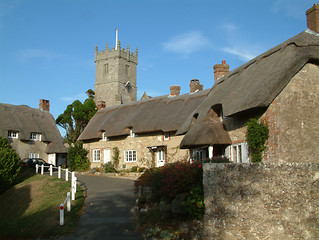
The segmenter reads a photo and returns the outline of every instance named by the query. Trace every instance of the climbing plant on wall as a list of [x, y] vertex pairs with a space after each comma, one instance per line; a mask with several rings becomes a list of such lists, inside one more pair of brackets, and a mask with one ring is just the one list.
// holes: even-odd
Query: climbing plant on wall
[[267, 125], [262, 121], [258, 121], [257, 119], [253, 118], [247, 122], [247, 128], [246, 137], [250, 154], [252, 163], [253, 162], [261, 162], [262, 160], [262, 154], [266, 148], [266, 144], [265, 146], [266, 141], [269, 137], [269, 129]]

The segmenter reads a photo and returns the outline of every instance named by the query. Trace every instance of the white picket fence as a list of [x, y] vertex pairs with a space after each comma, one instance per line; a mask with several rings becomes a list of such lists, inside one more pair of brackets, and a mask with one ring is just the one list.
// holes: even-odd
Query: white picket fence
[[60, 167], [53, 167], [51, 164], [50, 167], [47, 167], [43, 165], [39, 166], [40, 165], [36, 164], [36, 173], [39, 173], [39, 169], [40, 167], [40, 172], [43, 176], [45, 168], [48, 168], [50, 176], [53, 176], [53, 169], [58, 169], [58, 178], [60, 178], [62, 177], [62, 173], [63, 171], [65, 172], [64, 176], [66, 181], [69, 181], [69, 173], [71, 173], [71, 188], [69, 192], [68, 191], [67, 196], [64, 202], [60, 204], [59, 208], [60, 210], [60, 225], [63, 226], [64, 224], [64, 214], [65, 204], [67, 204], [67, 211], [71, 211], [71, 200], [75, 200], [77, 181], [77, 177], [76, 177], [74, 172], [69, 171], [68, 168], [64, 169], [63, 169], [59, 166]]

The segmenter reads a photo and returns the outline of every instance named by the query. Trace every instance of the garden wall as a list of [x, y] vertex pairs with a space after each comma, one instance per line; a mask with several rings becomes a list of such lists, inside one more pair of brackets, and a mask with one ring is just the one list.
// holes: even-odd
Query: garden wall
[[202, 234], [202, 239], [252, 239], [283, 240], [287, 239], [291, 240], [298, 239], [319, 239], [319, 163], [296, 163], [236, 164], [230, 163], [228, 164], [204, 164], [204, 174], [203, 178], [204, 186], [206, 211], [204, 218], [204, 228]]

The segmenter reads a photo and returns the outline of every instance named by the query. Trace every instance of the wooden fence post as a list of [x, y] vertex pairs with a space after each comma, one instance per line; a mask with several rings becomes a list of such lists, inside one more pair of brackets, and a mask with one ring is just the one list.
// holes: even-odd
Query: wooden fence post
[[66, 171], [65, 176], [67, 182], [68, 180], [68, 168], [66, 168], [65, 173]]
[[41, 175], [45, 174], [44, 173], [44, 164], [42, 164], [41, 167]]
[[52, 176], [52, 172], [53, 170], [52, 165], [50, 165], [50, 176]]
[[60, 226], [63, 226], [64, 224], [64, 204], [60, 204]]

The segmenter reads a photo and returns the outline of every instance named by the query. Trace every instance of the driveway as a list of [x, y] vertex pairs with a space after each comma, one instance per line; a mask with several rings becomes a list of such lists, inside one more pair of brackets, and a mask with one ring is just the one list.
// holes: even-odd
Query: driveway
[[83, 188], [87, 190], [87, 197], [85, 203], [85, 207], [83, 216], [81, 216], [80, 223], [77, 229], [73, 234], [59, 238], [63, 240], [79, 240], [88, 239], [97, 240], [101, 239], [106, 240], [138, 240], [142, 239], [141, 235], [136, 231], [136, 222], [131, 211], [135, 201], [134, 190], [134, 180], [129, 179], [105, 177], [106, 176], [95, 176], [79, 175], [78, 180]]

